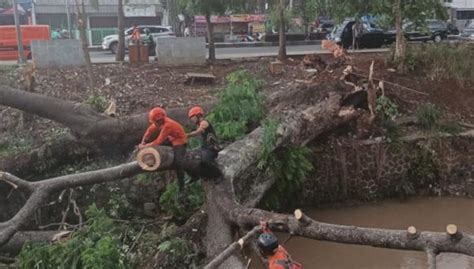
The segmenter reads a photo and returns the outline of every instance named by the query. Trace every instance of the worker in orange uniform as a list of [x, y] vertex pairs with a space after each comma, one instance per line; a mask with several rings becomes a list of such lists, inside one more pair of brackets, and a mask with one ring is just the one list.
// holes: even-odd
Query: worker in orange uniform
[[190, 109], [188, 113], [189, 119], [197, 126], [196, 130], [190, 133], [186, 133], [188, 138], [201, 136], [202, 143], [201, 144], [201, 155], [204, 160], [214, 160], [217, 156], [220, 149], [219, 143], [214, 129], [212, 125], [208, 121], [204, 119], [204, 113], [203, 109], [199, 106], [195, 106]]
[[139, 43], [141, 39], [140, 32], [137, 26], [134, 23], [133, 28], [133, 29], [131, 37], [132, 43], [137, 44]]
[[261, 253], [268, 261], [268, 269], [303, 269], [303, 267], [300, 263], [293, 261], [288, 253], [283, 246], [279, 245], [278, 240], [268, 227], [267, 223], [261, 222], [262, 229], [262, 233], [258, 237], [257, 244], [259, 248]]
[[[154, 107], [149, 113], [148, 119], [150, 124], [146, 131], [138, 148], [141, 149], [145, 147], [161, 145], [168, 141], [171, 143], [174, 153], [174, 165], [176, 170], [178, 181], [178, 185], [180, 192], [184, 191], [184, 173], [182, 165], [186, 152], [186, 147], [187, 139], [186, 134], [182, 126], [177, 122], [166, 116], [166, 111], [159, 107]], [[160, 129], [158, 137], [151, 142], [147, 143], [151, 136]]]

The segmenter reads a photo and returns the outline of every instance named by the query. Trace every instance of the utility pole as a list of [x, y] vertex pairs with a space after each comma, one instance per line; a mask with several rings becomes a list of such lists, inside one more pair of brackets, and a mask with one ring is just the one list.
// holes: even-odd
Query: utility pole
[[68, 4], [69, 0], [65, 0], [66, 6], [66, 12], [67, 20], [67, 24], [69, 36], [70, 39], [74, 38], [72, 36], [70, 21], [69, 2]]
[[22, 36], [19, 18], [18, 15], [18, 9], [16, 0], [12, 0], [13, 9], [14, 13], [14, 18], [16, 30], [16, 34], [18, 50], [19, 56], [18, 61], [20, 64], [24, 64], [26, 61], [24, 55], [23, 44], [22, 40]]
[[36, 5], [35, 0], [32, 0], [32, 9], [31, 14], [32, 12], [31, 16], [32, 14], [32, 24], [34, 25], [38, 24], [36, 22]]

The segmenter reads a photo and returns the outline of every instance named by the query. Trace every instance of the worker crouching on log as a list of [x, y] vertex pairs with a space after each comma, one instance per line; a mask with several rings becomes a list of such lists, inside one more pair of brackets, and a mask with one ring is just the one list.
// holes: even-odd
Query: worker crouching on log
[[199, 106], [195, 106], [190, 109], [188, 113], [189, 119], [197, 126], [196, 130], [192, 132], [187, 134], [187, 138], [196, 137], [201, 136], [202, 143], [201, 144], [201, 155], [203, 160], [209, 161], [213, 161], [217, 156], [220, 149], [219, 143], [214, 129], [211, 123], [204, 119], [204, 113], [203, 109]]
[[290, 256], [286, 250], [283, 246], [279, 245], [278, 240], [268, 227], [267, 222], [261, 222], [262, 232], [258, 237], [257, 244], [262, 255], [262, 256], [268, 260], [268, 269], [303, 269], [303, 266], [299, 263], [292, 260]]
[[[174, 165], [176, 170], [179, 189], [182, 194], [185, 186], [184, 177], [183, 162], [185, 157], [187, 140], [186, 134], [182, 126], [177, 122], [166, 116], [166, 111], [160, 107], [156, 107], [151, 110], [148, 117], [149, 122], [149, 126], [146, 131], [138, 148], [142, 149], [146, 147], [162, 145], [166, 143], [171, 143], [174, 154]], [[160, 130], [158, 137], [153, 142], [146, 143], [156, 131]]]

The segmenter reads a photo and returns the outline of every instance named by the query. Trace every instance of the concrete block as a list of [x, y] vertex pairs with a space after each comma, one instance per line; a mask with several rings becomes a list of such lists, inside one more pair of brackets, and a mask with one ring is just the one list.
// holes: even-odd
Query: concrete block
[[85, 60], [81, 44], [79, 40], [51, 40], [49, 41], [37, 40], [31, 42], [32, 57], [34, 65], [38, 68], [57, 68], [69, 66], [80, 66], [85, 65]]
[[206, 45], [204, 37], [179, 37], [175, 38], [156, 38], [156, 53], [159, 65], [184, 65], [188, 64], [195, 65], [204, 64], [206, 60]]

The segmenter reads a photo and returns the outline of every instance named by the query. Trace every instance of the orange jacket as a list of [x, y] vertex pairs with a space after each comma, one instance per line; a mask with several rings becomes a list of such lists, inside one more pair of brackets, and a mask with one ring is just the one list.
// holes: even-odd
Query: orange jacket
[[280, 245], [279, 245], [277, 250], [273, 255], [268, 258], [269, 265], [269, 269], [302, 269], [303, 267], [298, 263], [292, 261], [287, 251]]
[[134, 28], [136, 29], [133, 29], [132, 33], [131, 38], [133, 41], [140, 41], [141, 38], [140, 33], [138, 28]]
[[[183, 128], [179, 123], [175, 121], [170, 118], [166, 117], [164, 122], [160, 129], [161, 129], [160, 133], [157, 139], [156, 139], [148, 145], [154, 146], [162, 144], [166, 139], [169, 139], [173, 146], [183, 145], [187, 143], [187, 139], [186, 134]], [[158, 130], [158, 127], [155, 126], [155, 124], [151, 124], [147, 129], [144, 135], [143, 140], [147, 140], [152, 134]]]

